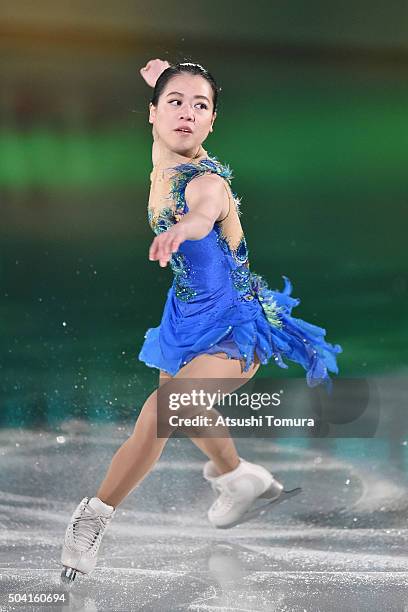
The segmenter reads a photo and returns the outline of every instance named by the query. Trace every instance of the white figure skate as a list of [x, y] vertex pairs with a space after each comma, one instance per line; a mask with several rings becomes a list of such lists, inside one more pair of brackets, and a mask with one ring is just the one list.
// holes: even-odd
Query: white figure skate
[[114, 508], [102, 502], [99, 498], [95, 497], [91, 498], [85, 497], [80, 503], [74, 512], [66, 529], [61, 558], [61, 561], [64, 566], [61, 575], [61, 580], [67, 584], [71, 584], [75, 579], [77, 572], [84, 574], [90, 573], [96, 566], [98, 550], [104, 533], [115, 512]]
[[[265, 467], [246, 461], [240, 457], [240, 464], [233, 470], [224, 474], [220, 475], [213, 462], [209, 461], [205, 464], [203, 474], [205, 479], [209, 481], [215, 493], [220, 494], [208, 511], [208, 518], [212, 525], [219, 528], [229, 528], [244, 522], [259, 515], [271, 504], [285, 499], [300, 492], [300, 487], [286, 492], [283, 486]], [[265, 499], [270, 500], [257, 505], [256, 501]]]

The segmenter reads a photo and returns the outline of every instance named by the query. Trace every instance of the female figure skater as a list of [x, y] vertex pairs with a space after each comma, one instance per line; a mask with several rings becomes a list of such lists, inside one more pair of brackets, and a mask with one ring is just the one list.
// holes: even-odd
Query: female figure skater
[[[262, 277], [250, 271], [246, 241], [241, 227], [239, 201], [231, 191], [231, 169], [204, 151], [202, 144], [213, 130], [216, 117], [218, 89], [212, 75], [198, 64], [186, 63], [173, 65], [157, 59], [150, 61], [140, 72], [148, 84], [154, 87], [149, 119], [153, 129], [151, 188], [147, 218], [156, 235], [150, 247], [149, 258], [165, 267], [169, 261], [175, 277], [168, 293], [160, 326], [148, 329], [138, 359], [160, 370], [159, 386], [173, 378], [234, 380], [234, 388], [225, 389], [230, 392], [241, 386], [272, 358], [280, 367], [287, 368], [283, 357], [301, 364], [307, 372], [306, 377], [308, 386], [331, 382], [327, 371], [338, 373], [335, 354], [343, 351], [339, 345], [332, 346], [324, 340], [326, 330], [291, 316], [291, 311], [300, 301], [290, 296], [291, 284], [285, 276], [284, 292], [271, 291]], [[157, 388], [145, 401], [132, 434], [116, 452], [106, 475], [94, 497], [85, 497], [76, 508], [66, 530], [62, 553], [62, 578], [70, 583], [78, 572], [86, 574], [93, 570], [102, 537], [118, 506], [152, 469], [162, 453], [167, 437], [157, 438]], [[210, 458], [204, 467], [204, 476], [219, 495], [207, 513], [209, 520], [215, 527], [227, 527], [238, 523], [261, 496], [276, 501], [281, 495], [283, 487], [265, 467], [247, 461], [239, 456], [226, 426], [224, 437], [195, 437], [190, 439]]]

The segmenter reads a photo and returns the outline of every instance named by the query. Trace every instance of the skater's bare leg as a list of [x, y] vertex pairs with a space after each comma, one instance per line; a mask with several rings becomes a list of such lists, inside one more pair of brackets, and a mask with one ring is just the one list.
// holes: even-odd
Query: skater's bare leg
[[115, 507], [137, 486], [153, 467], [159, 458], [167, 441], [167, 438], [157, 438], [157, 391], [154, 391], [147, 399], [144, 404], [137, 420], [132, 434], [115, 453], [107, 473], [96, 495], [105, 503]]
[[[163, 450], [168, 438], [157, 438], [157, 389], [147, 399], [137, 420], [133, 433], [118, 450], [113, 457], [107, 473], [96, 494], [103, 502], [114, 507], [118, 506], [129, 493], [138, 485], [154, 466]], [[213, 355], [200, 355], [192, 360], [178, 372], [174, 378], [208, 378], [243, 379], [237, 380], [233, 390], [244, 384], [250, 376], [250, 371], [242, 375], [240, 361], [232, 359], [222, 360], [218, 357]], [[224, 472], [234, 469], [239, 464], [239, 458], [232, 440], [229, 436], [228, 428], [225, 427], [225, 438], [202, 438], [196, 442], [200, 447], [214, 462], [217, 468]], [[255, 364], [253, 374], [259, 366]]]
[[[231, 471], [237, 467], [239, 463], [239, 457], [233, 440], [230, 435], [228, 428], [225, 426], [225, 437], [190, 437], [191, 441], [210, 459], [212, 460], [220, 474]], [[241, 373], [238, 360], [230, 360], [225, 353], [219, 353], [212, 355], [204, 355], [200, 356], [199, 371], [195, 376], [199, 378], [242, 378], [242, 383], [237, 382], [236, 389], [243, 385], [246, 381], [254, 376], [260, 365], [259, 359], [255, 355], [255, 362], [248, 372]], [[186, 366], [179, 371], [176, 378], [194, 378], [194, 374], [191, 373], [191, 369]], [[164, 371], [160, 371], [159, 381], [160, 386], [173, 378]], [[226, 360], [233, 363], [232, 368], [214, 360], [214, 357], [220, 359]], [[218, 416], [220, 414], [215, 410], [205, 412], [211, 417], [212, 413]], [[196, 364], [193, 365], [195, 370]]]

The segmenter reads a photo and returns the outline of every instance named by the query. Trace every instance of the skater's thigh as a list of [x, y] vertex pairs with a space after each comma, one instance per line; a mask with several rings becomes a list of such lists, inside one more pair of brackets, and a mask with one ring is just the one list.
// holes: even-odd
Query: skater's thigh
[[[206, 354], [198, 355], [179, 370], [173, 377], [160, 375], [160, 386], [168, 382], [173, 385], [172, 392], [188, 393], [199, 388], [206, 392], [211, 393], [221, 392], [224, 393], [231, 393], [244, 385], [249, 379], [253, 377], [259, 367], [259, 361], [253, 364], [247, 372], [243, 372], [243, 365], [241, 361], [236, 359], [231, 359], [223, 353], [211, 354], [213, 355]], [[178, 385], [177, 381], [182, 381], [182, 385]]]
[[169, 374], [166, 372], [162, 370], [160, 370], [159, 377], [159, 387], [166, 382], [172, 379], [173, 377]]
[[221, 353], [199, 355], [190, 361], [178, 371], [174, 378], [231, 378], [240, 379], [244, 382], [253, 377], [260, 365], [256, 355], [255, 361], [245, 373], [243, 370], [243, 363], [241, 360], [228, 358], [228, 354], [219, 352]]
[[163, 370], [160, 370], [159, 379], [159, 386], [175, 378], [236, 378], [243, 379], [244, 382], [254, 376], [260, 365], [258, 357], [255, 353], [254, 363], [247, 372], [243, 372], [242, 361], [235, 359], [230, 359], [226, 353], [221, 352], [213, 354], [203, 354], [196, 357], [180, 369], [178, 373], [173, 377]]

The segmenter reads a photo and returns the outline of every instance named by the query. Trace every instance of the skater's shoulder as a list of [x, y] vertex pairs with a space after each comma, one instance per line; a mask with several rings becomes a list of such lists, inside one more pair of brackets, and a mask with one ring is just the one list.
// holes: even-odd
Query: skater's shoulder
[[216, 220], [225, 216], [229, 208], [229, 196], [224, 179], [216, 174], [203, 174], [190, 181], [186, 187], [185, 194], [185, 199], [190, 211], [206, 212], [211, 212], [211, 216]]
[[189, 180], [203, 174], [212, 174], [217, 175], [229, 181], [233, 178], [233, 173], [229, 164], [220, 162], [216, 156], [210, 154], [206, 154], [202, 158], [178, 165], [173, 168], [175, 172], [175, 178]]

